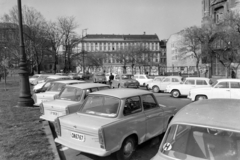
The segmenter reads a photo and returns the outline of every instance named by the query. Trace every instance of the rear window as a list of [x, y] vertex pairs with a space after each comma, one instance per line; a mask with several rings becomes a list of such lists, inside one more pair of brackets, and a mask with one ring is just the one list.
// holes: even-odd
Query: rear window
[[66, 84], [58, 83], [52, 83], [48, 89], [48, 91], [61, 91], [62, 89], [65, 85]]
[[82, 113], [94, 115], [98, 116], [109, 117], [116, 117], [117, 115], [118, 109], [120, 105], [120, 99], [114, 97], [98, 95], [93, 95], [95, 96], [88, 96], [81, 110], [79, 111]]
[[83, 93], [83, 90], [82, 90], [78, 88], [71, 87], [67, 87], [60, 93], [59, 98], [59, 99], [73, 101], [80, 101]]

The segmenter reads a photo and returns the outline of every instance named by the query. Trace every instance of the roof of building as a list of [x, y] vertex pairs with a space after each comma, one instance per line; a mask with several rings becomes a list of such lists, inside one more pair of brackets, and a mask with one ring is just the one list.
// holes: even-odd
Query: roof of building
[[102, 95], [111, 96], [119, 98], [125, 98], [129, 97], [142, 95], [147, 94], [152, 94], [152, 92], [146, 91], [145, 90], [133, 89], [124, 88], [122, 89], [112, 89], [99, 91], [91, 93], [89, 94], [93, 95], [93, 94], [97, 95], [101, 94]]
[[210, 99], [208, 100], [203, 100], [192, 103], [182, 108], [175, 116], [171, 122], [173, 124], [185, 124], [201, 126], [207, 126], [215, 128], [225, 128], [227, 129], [240, 131], [240, 127], [239, 123], [240, 119], [240, 106], [239, 108], [240, 100], [238, 99]]

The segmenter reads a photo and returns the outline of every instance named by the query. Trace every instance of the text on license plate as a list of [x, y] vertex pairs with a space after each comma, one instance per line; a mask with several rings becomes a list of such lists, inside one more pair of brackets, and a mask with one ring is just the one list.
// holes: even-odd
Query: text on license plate
[[82, 142], [86, 141], [85, 140], [85, 139], [84, 135], [78, 133], [72, 132], [71, 133], [71, 138], [77, 140], [78, 140]]
[[56, 112], [50, 112], [51, 115], [58, 116], [58, 113]]

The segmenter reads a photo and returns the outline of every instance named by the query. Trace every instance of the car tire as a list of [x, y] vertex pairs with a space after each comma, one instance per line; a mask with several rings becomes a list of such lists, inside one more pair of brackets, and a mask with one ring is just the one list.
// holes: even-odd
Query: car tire
[[178, 90], [175, 90], [171, 91], [171, 93], [172, 97], [176, 98], [180, 97], [180, 92]]
[[198, 95], [197, 97], [196, 95], [195, 101], [204, 100], [202, 99], [207, 99], [207, 96], [203, 95]]
[[160, 90], [161, 89], [157, 86], [153, 86], [152, 89], [154, 93], [158, 93]]
[[130, 160], [135, 150], [136, 146], [136, 142], [134, 138], [132, 137], [127, 137], [129, 138], [125, 139], [119, 151], [116, 152], [116, 156], [117, 160]]

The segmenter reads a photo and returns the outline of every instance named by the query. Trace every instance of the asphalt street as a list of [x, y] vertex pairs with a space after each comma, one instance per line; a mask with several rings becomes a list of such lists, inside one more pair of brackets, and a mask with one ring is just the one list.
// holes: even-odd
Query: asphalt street
[[[115, 156], [111, 155], [107, 157], [100, 157], [80, 152], [61, 145], [60, 144], [56, 144], [57, 148], [58, 148], [61, 160], [115, 160]], [[157, 152], [163, 135], [160, 136], [155, 138], [138, 146], [136, 151], [132, 159], [133, 160], [150, 160]], [[190, 103], [192, 102], [185, 97], [178, 98], [174, 98], [169, 95], [171, 94], [163, 93], [154, 93], [157, 99], [159, 104], [167, 106], [174, 106], [180, 109], [181, 108]], [[140, 88], [143, 89], [145, 88]]]

